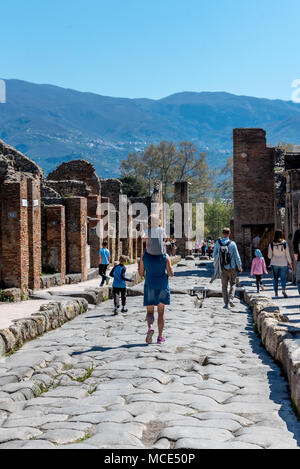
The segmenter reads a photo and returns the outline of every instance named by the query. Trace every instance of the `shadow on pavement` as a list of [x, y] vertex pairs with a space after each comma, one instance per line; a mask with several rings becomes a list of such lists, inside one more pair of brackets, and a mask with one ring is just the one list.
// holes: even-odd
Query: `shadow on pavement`
[[106, 347], [96, 346], [86, 350], [75, 352], [72, 353], [72, 356], [77, 355], [79, 355], [90, 352], [104, 352], [110, 350], [115, 350], [125, 348], [125, 349], [129, 349], [137, 347], [146, 347], [150, 346], [146, 343], [137, 343], [135, 344], [125, 344], [120, 346], [114, 347]]

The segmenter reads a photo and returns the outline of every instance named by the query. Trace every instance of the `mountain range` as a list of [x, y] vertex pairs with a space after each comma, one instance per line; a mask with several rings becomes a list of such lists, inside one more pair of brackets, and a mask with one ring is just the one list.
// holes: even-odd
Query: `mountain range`
[[48, 173], [63, 161], [81, 158], [87, 159], [93, 163], [100, 177], [115, 177], [119, 175], [119, 165], [129, 152], [142, 150], [151, 143], [156, 144], [163, 140], [171, 140], [177, 143], [184, 140], [194, 142], [201, 151], [206, 151], [208, 162], [211, 167], [219, 168], [223, 166], [227, 157], [232, 154], [232, 129], [238, 127], [263, 127], [267, 132], [268, 144], [273, 145], [283, 141], [300, 145], [300, 105], [290, 101], [276, 100], [235, 95], [224, 92], [187, 92], [177, 93], [159, 100], [108, 97], [86, 92], [82, 92], [51, 85], [35, 84], [19, 80], [5, 80], [7, 102], [0, 105], [0, 138], [21, 151], [34, 160]]

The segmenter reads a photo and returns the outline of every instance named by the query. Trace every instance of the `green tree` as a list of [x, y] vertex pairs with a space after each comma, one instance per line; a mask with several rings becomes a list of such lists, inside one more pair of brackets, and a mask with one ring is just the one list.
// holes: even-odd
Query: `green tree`
[[123, 194], [127, 195], [129, 197], [144, 197], [148, 195], [147, 188], [145, 183], [142, 179], [135, 176], [132, 176], [128, 175], [130, 176], [125, 176], [119, 179], [123, 184], [122, 188], [123, 190]]
[[233, 207], [230, 201], [219, 198], [213, 199], [205, 204], [204, 211], [205, 216], [204, 220], [205, 228], [205, 238], [211, 238], [215, 240], [220, 236], [224, 227], [229, 227], [231, 218], [233, 217]]
[[173, 195], [173, 186], [176, 181], [187, 181], [191, 183], [190, 192], [191, 196], [191, 200], [204, 201], [208, 198], [213, 189], [213, 176], [207, 164], [206, 158], [206, 154], [198, 151], [197, 147], [192, 142], [181, 142], [178, 147], [172, 142], [163, 141], [156, 145], [151, 145], [140, 153], [132, 153], [128, 155], [127, 159], [123, 160], [120, 166], [121, 177], [130, 175], [143, 180], [149, 191], [150, 192], [155, 180], [162, 180], [164, 199], [168, 201], [172, 199]]
[[231, 201], [233, 200], [233, 157], [228, 157], [225, 164], [219, 172], [219, 178], [220, 182], [218, 182], [216, 186], [215, 197], [218, 198], [225, 199]]

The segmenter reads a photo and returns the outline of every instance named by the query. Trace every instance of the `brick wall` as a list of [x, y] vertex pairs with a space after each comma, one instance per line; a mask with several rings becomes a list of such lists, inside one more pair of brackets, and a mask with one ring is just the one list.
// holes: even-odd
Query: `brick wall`
[[67, 249], [67, 267], [68, 273], [81, 273], [83, 281], [87, 279], [86, 244], [87, 246], [87, 199], [82, 197], [75, 197], [66, 199], [66, 227]]
[[262, 129], [234, 129], [233, 134], [233, 141], [234, 199], [234, 234], [242, 259], [244, 266], [248, 266], [250, 261], [248, 253], [250, 246], [246, 245], [249, 241], [249, 227], [243, 227], [243, 225], [260, 226], [274, 224], [274, 159], [273, 148], [266, 147], [266, 132]]
[[82, 181], [87, 185], [91, 194], [100, 195], [101, 191], [101, 186], [99, 178], [96, 173], [93, 165], [89, 162], [85, 160], [75, 160], [63, 163], [59, 166], [54, 171], [49, 174], [47, 179], [53, 181], [61, 181], [65, 180]]
[[119, 198], [122, 193], [122, 184], [120, 180], [111, 178], [109, 179], [101, 179], [101, 195], [108, 198], [110, 203], [115, 208], [111, 208], [112, 213], [111, 216], [112, 221], [115, 217], [115, 238], [111, 240], [111, 247], [113, 254], [114, 259], [118, 260], [120, 253], [120, 231], [119, 202]]
[[46, 229], [46, 238], [47, 248], [46, 265], [58, 273], [61, 273], [61, 280], [63, 284], [65, 282], [66, 268], [66, 237], [65, 214], [65, 207], [61, 205], [51, 205], [46, 207], [46, 218], [47, 222]]
[[175, 182], [174, 191], [174, 202], [180, 204], [182, 208], [182, 237], [176, 237], [177, 253], [184, 257], [190, 253], [189, 240], [189, 233], [185, 232], [184, 211], [184, 204], [189, 203], [189, 189], [188, 182], [184, 181]]
[[2, 204], [1, 218], [2, 240], [2, 280], [6, 288], [15, 287], [20, 288], [26, 294], [29, 282], [29, 258], [28, 235], [28, 210], [27, 187], [27, 181], [25, 176], [22, 175], [12, 180], [5, 181], [2, 186], [1, 200]]
[[28, 178], [27, 181], [28, 205], [28, 233], [29, 255], [29, 288], [34, 290], [40, 288], [40, 279], [42, 270], [41, 247], [41, 209], [40, 186], [40, 178]]

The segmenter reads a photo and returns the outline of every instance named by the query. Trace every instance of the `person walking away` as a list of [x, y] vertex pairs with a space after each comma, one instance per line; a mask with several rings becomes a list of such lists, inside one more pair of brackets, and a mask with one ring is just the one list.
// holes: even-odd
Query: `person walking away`
[[212, 249], [212, 244], [210, 240], [208, 243], [207, 249], [209, 258], [210, 259], [211, 259], [212, 253], [213, 252]]
[[251, 276], [255, 275], [256, 279], [257, 293], [259, 293], [260, 286], [262, 291], [264, 291], [264, 288], [262, 282], [262, 276], [264, 272], [267, 276], [269, 274], [268, 273], [263, 255], [259, 249], [255, 249], [255, 256], [253, 260], [252, 259], [251, 272]]
[[176, 243], [176, 239], [175, 239], [173, 234], [170, 238], [171, 248], [171, 255], [174, 256], [176, 255], [176, 250], [177, 248]]
[[[230, 228], [224, 228], [222, 234], [223, 237], [216, 242], [215, 248], [213, 254], [214, 259], [218, 261], [220, 265], [220, 269], [222, 286], [222, 294], [225, 306], [223, 307], [228, 308], [228, 304], [232, 307], [234, 307], [234, 299], [236, 287], [236, 283], [237, 271], [242, 272], [242, 266], [240, 256], [235, 242], [229, 239], [230, 235]], [[230, 284], [230, 290], [228, 295], [228, 284]]]
[[300, 250], [300, 228], [296, 230], [294, 234], [293, 241], [294, 258], [296, 262], [296, 283], [298, 290], [299, 296], [300, 294], [300, 256], [299, 258]]
[[274, 236], [274, 240], [269, 244], [268, 249], [268, 257], [270, 260], [270, 264], [272, 268], [273, 276], [273, 284], [275, 293], [275, 297], [278, 297], [278, 282], [280, 276], [283, 297], [287, 298], [286, 289], [288, 266], [292, 269], [292, 263], [291, 259], [288, 245], [284, 238], [282, 230], [276, 230]]
[[104, 286], [104, 283], [108, 284], [109, 282], [109, 278], [106, 274], [107, 269], [110, 261], [110, 252], [107, 248], [108, 243], [106, 241], [103, 242], [103, 246], [99, 251], [99, 274], [102, 278], [101, 282], [100, 287]]
[[202, 252], [201, 253], [202, 256], [205, 256], [206, 246], [206, 242], [204, 239], [201, 249]]
[[170, 238], [167, 238], [166, 241], [166, 252], [170, 257], [171, 253], [171, 243]]
[[126, 256], [121, 255], [119, 259], [119, 264], [114, 267], [110, 273], [110, 276], [114, 278], [112, 288], [113, 288], [114, 310], [114, 314], [117, 315], [119, 310], [120, 302], [120, 296], [121, 294], [122, 308], [121, 313], [129, 312], [126, 306], [126, 282], [133, 282], [132, 279], [126, 277], [126, 269], [125, 264], [127, 260]]
[[148, 326], [148, 330], [146, 338], [146, 343], [151, 344], [154, 331], [153, 327], [154, 319], [154, 310], [156, 305], [158, 315], [157, 319], [158, 331], [157, 343], [162, 343], [166, 341], [163, 335], [165, 320], [165, 306], [170, 304], [169, 276], [174, 277], [174, 272], [172, 268], [169, 256], [165, 254], [158, 256], [154, 256], [145, 251], [139, 265], [139, 273], [141, 277], [145, 276], [144, 291], [144, 305], [147, 311], [146, 318]]
[[259, 244], [261, 239], [259, 235], [257, 233], [256, 236], [253, 238], [252, 243], [252, 258], [255, 258], [255, 250], [258, 249], [259, 249]]

